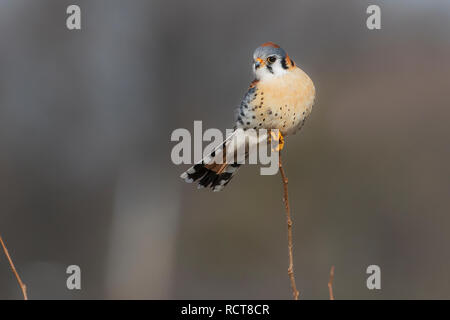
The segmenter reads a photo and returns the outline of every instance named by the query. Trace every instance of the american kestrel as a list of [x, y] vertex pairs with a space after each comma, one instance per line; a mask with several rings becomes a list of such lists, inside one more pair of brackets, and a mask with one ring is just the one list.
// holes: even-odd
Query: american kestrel
[[[237, 111], [236, 116], [235, 130], [244, 131], [250, 129], [278, 129], [280, 133], [280, 147], [282, 148], [284, 141], [283, 137], [297, 132], [303, 125], [307, 117], [311, 112], [315, 97], [315, 88], [313, 82], [305, 72], [301, 70], [281, 47], [271, 42], [266, 42], [256, 49], [253, 54], [253, 66], [254, 78]], [[220, 191], [228, 184], [240, 166], [240, 163], [212, 163], [202, 160], [182, 174], [181, 178], [190, 183], [198, 180], [198, 188], [209, 187], [215, 191]], [[215, 156], [220, 152], [224, 155], [231, 150], [226, 150], [228, 145], [228, 139], [210, 155]]]

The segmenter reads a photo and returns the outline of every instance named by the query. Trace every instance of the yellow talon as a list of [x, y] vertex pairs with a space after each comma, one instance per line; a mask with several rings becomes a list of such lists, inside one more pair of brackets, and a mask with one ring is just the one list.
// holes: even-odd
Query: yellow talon
[[274, 151], [281, 151], [284, 147], [284, 138], [280, 131], [278, 129], [278, 136], [274, 133], [276, 132], [271, 131], [271, 136], [274, 139], [278, 140], [279, 143], [275, 149], [276, 150], [272, 149]]

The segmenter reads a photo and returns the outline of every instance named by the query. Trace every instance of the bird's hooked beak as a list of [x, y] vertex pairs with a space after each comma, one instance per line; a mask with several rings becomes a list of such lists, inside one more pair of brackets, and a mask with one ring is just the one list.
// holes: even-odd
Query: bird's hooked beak
[[264, 60], [260, 58], [256, 58], [254, 65], [255, 65], [255, 69], [257, 69], [265, 64]]

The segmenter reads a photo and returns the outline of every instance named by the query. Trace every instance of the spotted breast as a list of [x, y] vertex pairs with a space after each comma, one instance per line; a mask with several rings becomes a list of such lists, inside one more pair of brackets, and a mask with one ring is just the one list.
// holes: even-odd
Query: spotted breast
[[283, 135], [288, 135], [296, 133], [303, 125], [307, 117], [311, 112], [315, 97], [315, 88], [313, 82], [305, 72], [297, 67], [293, 67], [291, 71], [280, 76], [262, 80], [257, 80], [253, 81], [239, 108], [236, 123], [236, 127], [246, 129], [251, 128], [258, 129], [262, 128], [267, 129], [279, 129]]

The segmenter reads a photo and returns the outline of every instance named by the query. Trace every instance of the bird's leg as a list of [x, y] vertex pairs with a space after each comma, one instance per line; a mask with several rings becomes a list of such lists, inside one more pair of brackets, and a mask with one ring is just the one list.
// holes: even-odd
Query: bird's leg
[[284, 147], [285, 141], [284, 143], [284, 138], [280, 131], [278, 131], [279, 138], [278, 151], [281, 151]]
[[269, 138], [271, 139], [272, 138], [278, 140], [279, 143], [275, 149], [276, 150], [272, 149], [274, 151], [281, 151], [284, 147], [284, 138], [280, 131], [278, 129], [278, 136], [274, 133], [276, 132], [271, 131], [270, 134]]

